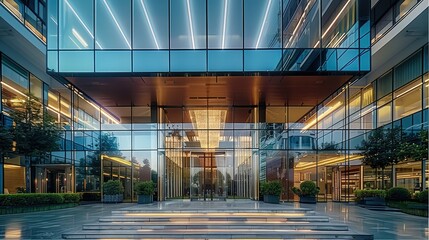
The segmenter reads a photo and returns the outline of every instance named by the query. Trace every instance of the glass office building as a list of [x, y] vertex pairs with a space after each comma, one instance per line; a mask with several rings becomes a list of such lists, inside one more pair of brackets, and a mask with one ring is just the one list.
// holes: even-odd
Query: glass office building
[[[36, 83], [32, 74], [2, 54], [2, 99], [5, 122], [15, 99], [22, 93], [30, 92], [39, 97], [48, 112], [55, 117], [64, 130], [61, 148], [47, 159], [40, 159], [33, 165], [34, 179], [32, 189], [36, 192], [101, 192], [103, 183], [111, 179], [120, 179], [125, 188], [124, 197], [132, 201], [135, 197], [132, 187], [136, 181], [152, 180], [157, 183], [157, 199], [222, 200], [228, 198], [259, 199], [259, 185], [261, 181], [280, 180], [285, 190], [281, 197], [286, 201], [296, 200], [290, 189], [305, 180], [315, 181], [320, 188], [319, 201], [349, 201], [353, 199], [353, 191], [367, 186], [378, 187], [381, 181], [372, 169], [361, 164], [359, 145], [372, 129], [394, 125], [413, 131], [427, 127], [428, 90], [427, 45], [422, 44], [418, 49], [388, 70], [368, 79], [372, 64], [371, 47], [389, 31], [388, 27], [378, 28], [387, 16], [374, 16], [370, 0], [289, 0], [47, 0], [46, 70], [54, 79], [51, 84]], [[421, 160], [398, 166], [385, 179], [389, 184], [413, 189], [417, 183], [424, 187], [426, 173]], [[4, 160], [4, 187], [13, 190], [17, 186], [10, 176], [26, 172], [18, 157]], [[390, 6], [399, 17], [418, 5], [417, 1], [412, 4], [402, 2]]]

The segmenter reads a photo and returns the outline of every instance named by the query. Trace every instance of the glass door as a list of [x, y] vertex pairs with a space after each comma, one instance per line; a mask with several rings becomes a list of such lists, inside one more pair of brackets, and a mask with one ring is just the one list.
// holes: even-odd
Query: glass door
[[203, 200], [205, 201], [222, 200], [226, 199], [228, 190], [227, 186], [227, 182], [225, 160], [225, 153], [217, 152], [211, 152], [197, 153], [195, 152], [191, 154], [190, 175], [191, 200]]

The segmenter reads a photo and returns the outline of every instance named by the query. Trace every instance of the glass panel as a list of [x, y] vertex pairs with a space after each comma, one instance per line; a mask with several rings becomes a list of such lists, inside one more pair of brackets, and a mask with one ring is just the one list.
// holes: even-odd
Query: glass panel
[[356, 49], [359, 45], [358, 39], [359, 31], [358, 25], [357, 6], [357, 1], [353, 0], [349, 1], [342, 0], [339, 4], [337, 8], [329, 14], [322, 14], [322, 47], [331, 48], [338, 48], [336, 47], [348, 48], [355, 47]]
[[282, 29], [280, 16], [281, 14], [281, 4], [280, 0], [245, 0], [244, 5], [244, 48], [281, 48], [281, 37], [279, 33], [279, 29]]
[[[96, 51], [95, 67], [95, 71], [98, 72], [130, 72], [131, 70], [131, 51]], [[120, 59], [120, 61], [117, 60]]]
[[284, 24], [283, 33], [283, 48], [316, 48], [320, 47], [320, 20], [319, 1], [315, 0], [311, 0], [307, 1], [283, 1], [283, 26]]
[[396, 120], [405, 117], [414, 113], [421, 110], [422, 102], [421, 96], [422, 92], [422, 86], [421, 77], [412, 83], [399, 89], [394, 92], [394, 97], [396, 98], [393, 103], [394, 105], [394, 120]]
[[208, 35], [210, 36], [208, 39], [208, 49], [219, 49], [238, 48], [242, 48], [243, 44], [243, 15], [242, 11], [243, 5], [243, 0], [208, 0]]
[[133, 131], [132, 139], [133, 149], [139, 150], [140, 149], [157, 149], [157, 132], [151, 131]]
[[59, 56], [59, 64], [60, 62], [59, 71], [62, 72], [94, 72], [94, 52], [90, 51], [60, 51]]
[[424, 75], [423, 79], [424, 83], [423, 82], [424, 86], [423, 91], [424, 91], [423, 95], [424, 103], [424, 108], [429, 108], [429, 73], [428, 73]]
[[57, 72], [58, 70], [58, 52], [56, 51], [48, 51], [47, 54], [47, 70], [48, 72], [52, 71], [53, 72]]
[[47, 22], [48, 26], [48, 42], [47, 40], [48, 49], [57, 49], [58, 47], [57, 40], [58, 42], [58, 13], [57, 15], [58, 7], [58, 2], [60, 1], [50, 1], [46, 4], [48, 4], [48, 10], [49, 10]]
[[30, 74], [30, 93], [41, 101], [42, 101], [42, 96], [43, 82], [36, 77], [32, 74]]
[[373, 85], [370, 85], [366, 87], [362, 90], [362, 108], [367, 106], [373, 102], [374, 100], [374, 89]]
[[244, 50], [244, 71], [279, 71], [281, 66], [281, 60], [282, 50]]
[[131, 106], [127, 106], [123, 107], [107, 107], [107, 110], [102, 110], [101, 113], [101, 124], [102, 122], [101, 127], [103, 130], [127, 130], [131, 129], [131, 122], [132, 118], [131, 111]]
[[131, 0], [96, 0], [96, 15], [95, 19], [96, 29], [96, 49], [131, 49]]
[[379, 99], [387, 94], [392, 92], [392, 73], [390, 70], [390, 72], [381, 77], [377, 80], [377, 98]]
[[208, 51], [208, 71], [220, 72], [225, 71], [225, 72], [230, 71], [243, 71], [243, 51], [239, 50], [212, 50]]
[[389, 123], [392, 121], [392, 110], [391, 103], [382, 107], [377, 110], [377, 126], [379, 127]]
[[421, 51], [419, 51], [419, 52], [413, 55], [413, 56], [409, 58], [394, 69], [394, 89], [396, 89], [406, 84], [422, 74], [422, 62]]
[[90, 49], [94, 48], [94, 38], [93, 15], [94, 11], [93, 6], [93, 0], [64, 0], [58, 2], [60, 3], [59, 10], [60, 17], [59, 26], [59, 47], [61, 49]]
[[133, 71], [136, 72], [168, 72], [169, 70], [169, 51], [134, 51], [133, 54]]
[[359, 50], [357, 49], [347, 49], [345, 50], [341, 49], [337, 49], [338, 58], [337, 63], [338, 61], [338, 71], [355, 71], [359, 70]]
[[205, 72], [207, 68], [206, 65], [206, 51], [196, 51], [189, 50], [185, 51], [171, 51], [170, 55], [171, 63], [171, 72]]
[[168, 0], [133, 0], [133, 49], [168, 49], [169, 45], [169, 35], [168, 31], [169, 27], [168, 23]]
[[177, 0], [173, 1], [170, 1], [170, 9], [175, 9], [169, 12], [171, 13], [170, 24], [171, 27], [170, 32], [170, 47], [173, 49], [206, 49], [206, 1], [194, 0]]

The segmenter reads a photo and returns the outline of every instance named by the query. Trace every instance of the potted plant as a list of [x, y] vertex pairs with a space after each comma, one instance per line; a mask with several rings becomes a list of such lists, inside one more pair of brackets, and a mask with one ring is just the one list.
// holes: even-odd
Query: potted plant
[[293, 193], [299, 196], [300, 198], [300, 203], [316, 203], [316, 197], [320, 190], [313, 181], [304, 181], [300, 184], [300, 188], [293, 187], [292, 189]]
[[274, 203], [278, 204], [280, 200], [280, 196], [282, 191], [282, 186], [280, 182], [278, 181], [270, 181], [268, 182], [262, 182], [261, 185], [261, 192], [264, 197], [264, 202], [269, 203]]
[[109, 180], [109, 181], [103, 184], [103, 202], [108, 203], [118, 203], [123, 201], [123, 196], [124, 188], [122, 184], [119, 180]]
[[153, 201], [153, 195], [155, 191], [155, 184], [151, 181], [146, 181], [142, 182], [139, 182], [135, 184], [135, 190], [138, 198], [138, 202], [139, 204], [143, 204], [152, 203]]

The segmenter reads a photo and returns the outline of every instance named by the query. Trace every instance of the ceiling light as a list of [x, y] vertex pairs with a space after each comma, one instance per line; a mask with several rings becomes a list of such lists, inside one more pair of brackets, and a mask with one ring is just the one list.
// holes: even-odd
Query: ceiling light
[[220, 147], [219, 146], [221, 130], [223, 129], [226, 117], [227, 110], [219, 110], [211, 109], [209, 110], [191, 110], [189, 111], [194, 129], [196, 129], [197, 134], [200, 142], [201, 148], [208, 148], [212, 149]]

